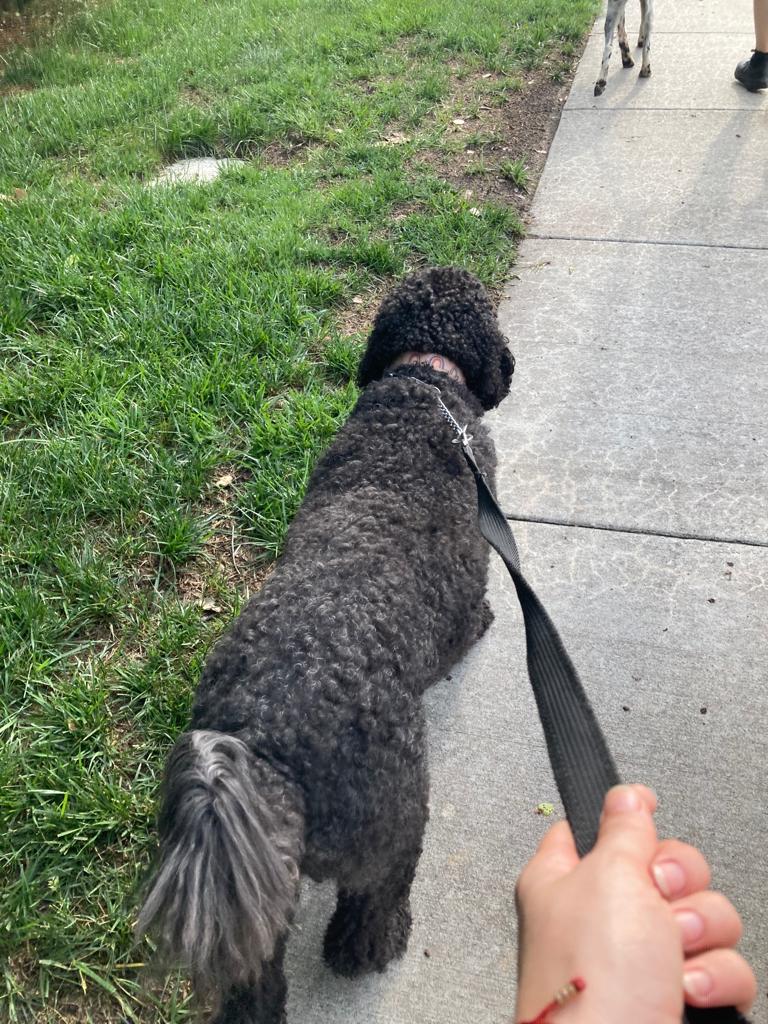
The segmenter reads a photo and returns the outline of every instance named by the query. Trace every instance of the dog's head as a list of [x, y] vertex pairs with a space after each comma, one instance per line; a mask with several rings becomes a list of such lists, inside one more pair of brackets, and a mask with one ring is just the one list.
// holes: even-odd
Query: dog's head
[[484, 287], [476, 277], [461, 268], [447, 267], [422, 270], [407, 277], [384, 299], [376, 317], [358, 373], [358, 382], [362, 388], [382, 375], [403, 352], [437, 353], [453, 361], [463, 372], [467, 385], [486, 410], [498, 405], [508, 392], [514, 367], [514, 359], [499, 329], [494, 311]]

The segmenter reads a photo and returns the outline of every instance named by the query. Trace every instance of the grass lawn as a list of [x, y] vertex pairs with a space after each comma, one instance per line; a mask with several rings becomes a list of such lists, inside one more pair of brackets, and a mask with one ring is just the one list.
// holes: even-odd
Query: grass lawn
[[[521, 229], [515, 199], [528, 186], [528, 157], [489, 124], [535, 100], [530, 84], [561, 80], [596, 9], [590, 0], [249, 0], [116, 0], [66, 9], [36, 48], [0, 53], [0, 583], [0, 1020], [181, 1022], [191, 1015], [182, 983], [150, 984], [137, 968], [148, 951], [131, 945], [136, 887], [150, 859], [158, 771], [174, 738], [184, 729], [204, 653], [278, 553], [312, 464], [355, 401], [354, 368], [374, 302], [395, 276], [424, 263], [461, 263], [495, 285], [508, 273]], [[234, 156], [245, 160], [208, 186], [146, 187], [162, 164], [190, 155]]]

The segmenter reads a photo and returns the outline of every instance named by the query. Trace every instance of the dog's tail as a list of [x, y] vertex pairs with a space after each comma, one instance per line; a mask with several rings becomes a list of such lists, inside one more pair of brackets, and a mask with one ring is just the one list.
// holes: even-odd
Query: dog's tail
[[137, 925], [137, 934], [150, 933], [158, 943], [158, 954], [166, 964], [183, 965], [189, 972], [197, 994], [216, 1003], [234, 986], [254, 984], [260, 976], [262, 964], [272, 959], [278, 938], [286, 931], [298, 896], [299, 864], [303, 847], [303, 808], [296, 790], [273, 766], [253, 755], [242, 739], [220, 732], [196, 729], [183, 735], [174, 747], [167, 766], [159, 818], [160, 854], [156, 872], [150, 883]]

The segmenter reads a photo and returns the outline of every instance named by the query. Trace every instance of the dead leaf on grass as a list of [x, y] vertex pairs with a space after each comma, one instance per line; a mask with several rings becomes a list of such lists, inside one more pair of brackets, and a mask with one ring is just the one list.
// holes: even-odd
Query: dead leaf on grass
[[410, 137], [401, 132], [396, 131], [391, 133], [375, 144], [376, 146], [399, 145], [407, 143], [411, 141]]
[[215, 486], [222, 489], [230, 487], [234, 481], [234, 476], [231, 474], [225, 474], [215, 481]]

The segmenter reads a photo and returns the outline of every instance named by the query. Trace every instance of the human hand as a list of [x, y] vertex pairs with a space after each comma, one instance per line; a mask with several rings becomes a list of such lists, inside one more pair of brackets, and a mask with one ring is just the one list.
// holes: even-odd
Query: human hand
[[753, 1004], [757, 982], [747, 962], [732, 948], [741, 936], [741, 921], [733, 905], [721, 894], [709, 890], [710, 870], [699, 850], [676, 840], [658, 841], [652, 815], [656, 808], [656, 796], [644, 786], [616, 786], [606, 797], [597, 843], [590, 853], [580, 861], [567, 822], [554, 824], [519, 878], [517, 896], [520, 927], [520, 962], [516, 1021], [532, 1020], [569, 980], [580, 975], [586, 982], [586, 990], [557, 1011], [557, 1024], [617, 1024], [680, 1024], [684, 1002], [700, 1007], [736, 1005], [743, 1013]]

